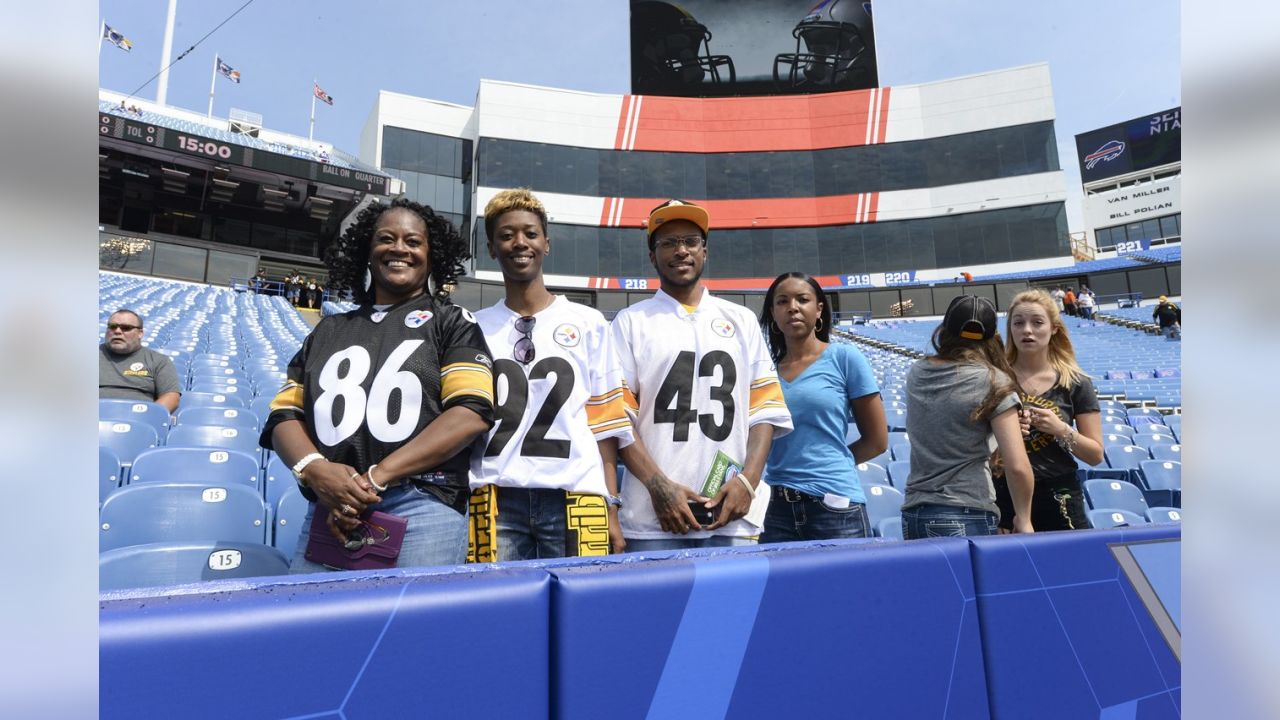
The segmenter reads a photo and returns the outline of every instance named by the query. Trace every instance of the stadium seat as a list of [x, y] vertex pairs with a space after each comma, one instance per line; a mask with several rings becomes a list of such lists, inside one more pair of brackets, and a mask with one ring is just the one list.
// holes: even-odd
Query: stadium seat
[[1129, 470], [1140, 469], [1140, 462], [1151, 459], [1149, 453], [1145, 448], [1131, 445], [1123, 446], [1108, 446], [1104, 445], [1104, 454], [1108, 465], [1112, 468]]
[[193, 583], [207, 580], [234, 579], [283, 575], [288, 573], [288, 562], [281, 552], [266, 545], [250, 543], [199, 543], [153, 543], [123, 547], [104, 552], [99, 555], [99, 590], [106, 591]]
[[1099, 400], [1100, 411], [1105, 412], [1112, 410], [1117, 412], [1122, 415], [1126, 414], [1127, 410], [1123, 403], [1115, 400]]
[[187, 408], [194, 407], [231, 407], [244, 409], [251, 400], [251, 396], [247, 394], [242, 398], [239, 393], [233, 395], [225, 393], [200, 391], [189, 391], [184, 393], [181, 402], [181, 407]]
[[99, 420], [105, 420], [147, 424], [155, 429], [162, 442], [171, 422], [171, 416], [167, 408], [155, 402], [144, 402], [116, 399], [99, 399]]
[[1133, 445], [1131, 436], [1122, 434], [1103, 434], [1103, 444], [1104, 450], [1111, 447], [1116, 446], [1121, 447]]
[[208, 485], [246, 485], [255, 489], [259, 488], [259, 471], [257, 455], [233, 450], [170, 446], [145, 451], [139, 454], [133, 465], [129, 478], [129, 485], [145, 483], [196, 483]]
[[894, 409], [890, 409], [886, 408], [885, 412], [888, 425], [890, 431], [906, 431], [906, 420], [907, 414], [905, 410], [900, 408]]
[[1097, 509], [1088, 511], [1087, 515], [1093, 528], [1111, 528], [1129, 526], [1139, 526], [1148, 524], [1144, 515], [1140, 515], [1124, 510], [1108, 508], [1104, 509]]
[[103, 503], [100, 513], [100, 551], [126, 546], [157, 542], [231, 542], [266, 543], [266, 509], [261, 496], [256, 489], [242, 485], [212, 486], [190, 483], [148, 483], [124, 487], [111, 494]]
[[261, 393], [250, 402], [249, 410], [255, 414], [260, 420], [264, 426], [270, 413], [270, 405], [274, 398], [275, 391], [269, 391], [266, 393]]
[[[1163, 416], [1159, 411], [1153, 408], [1132, 408], [1127, 413], [1130, 425], [1134, 426], [1137, 431], [1142, 432], [1142, 423], [1150, 423], [1163, 425]], [[1154, 399], [1154, 393], [1151, 398]]]
[[910, 464], [908, 460], [896, 460], [889, 464], [889, 480], [894, 487], [905, 494], [906, 485], [909, 477], [910, 469]]
[[885, 452], [867, 461], [885, 468], [888, 468], [893, 461], [892, 453], [887, 449]]
[[1160, 368], [1155, 371], [1155, 376], [1158, 378], [1180, 378], [1180, 370], [1176, 368]]
[[[264, 473], [264, 496], [269, 507], [275, 507], [280, 497], [291, 489], [296, 487], [297, 483], [289, 467], [274, 453], [269, 453]], [[618, 463], [620, 483], [623, 470], [623, 464]]]
[[98, 470], [99, 484], [99, 504], [120, 485], [121, 467], [119, 459], [115, 452], [108, 448], [99, 447], [99, 466]]
[[1102, 425], [1102, 431], [1104, 435], [1119, 435], [1127, 437], [1131, 439], [1134, 434], [1134, 429], [1127, 424], [1111, 423], [1107, 423]]
[[1111, 370], [1106, 372], [1105, 377], [1108, 380], [1126, 380], [1130, 378], [1130, 373], [1125, 370]]
[[1113, 509], [1126, 510], [1144, 517], [1148, 506], [1141, 489], [1132, 484], [1115, 480], [1090, 479], [1084, 482], [1084, 491], [1090, 507], [1094, 509]]
[[861, 483], [865, 492], [866, 486], [872, 484], [889, 486], [890, 482], [887, 470], [882, 466], [872, 463], [861, 463], [856, 466], [860, 483]]
[[1149, 460], [1141, 463], [1141, 470], [1144, 480], [1149, 504], [1157, 504], [1164, 506], [1181, 507], [1181, 465], [1180, 461], [1158, 460]]
[[203, 379], [193, 381], [188, 393], [199, 393], [215, 395], [224, 395], [237, 398], [241, 401], [240, 407], [246, 407], [254, 396], [252, 384], [227, 384], [223, 382], [211, 381]]
[[888, 442], [891, 449], [893, 445], [900, 443], [910, 443], [908, 433], [904, 431], [890, 431], [888, 437]]
[[1150, 452], [1151, 448], [1157, 445], [1172, 445], [1177, 443], [1171, 434], [1165, 433], [1136, 433], [1133, 438], [1133, 444], [1143, 448]]
[[1170, 415], [1165, 417], [1165, 424], [1173, 433], [1176, 438], [1181, 444], [1182, 440], [1181, 421], [1182, 415]]
[[261, 427], [261, 422], [256, 414], [251, 411], [237, 408], [193, 407], [180, 410], [177, 416], [178, 424], [199, 425], [212, 425], [224, 427], [233, 427], [256, 433]]
[[895, 517], [887, 517], [881, 520], [875, 530], [875, 534], [885, 539], [903, 541], [902, 520], [900, 515]]
[[1149, 452], [1154, 460], [1164, 460], [1181, 461], [1181, 445], [1176, 443], [1158, 443], [1149, 447]]
[[123, 468], [129, 468], [136, 456], [145, 449], [158, 446], [159, 442], [157, 431], [148, 424], [100, 420], [98, 424], [98, 445], [112, 450], [118, 458]]
[[298, 489], [295, 483], [291, 489], [284, 492], [280, 497], [273, 516], [273, 527], [272, 546], [279, 550], [291, 564], [295, 553], [298, 540], [304, 534], [306, 517], [310, 504]]
[[887, 518], [900, 517], [903, 500], [903, 494], [894, 487], [878, 485], [864, 485], [864, 490], [866, 497], [866, 506], [869, 524], [873, 528], [879, 528], [881, 522]]
[[905, 461], [910, 461], [911, 444], [907, 442], [900, 442], [892, 445], [892, 453], [894, 460]]
[[168, 447], [191, 447], [220, 448], [230, 450], [238, 450], [257, 458], [261, 459], [261, 450], [258, 444], [258, 434], [255, 429], [247, 431], [232, 427], [224, 427], [209, 425], [198, 425], [182, 424], [174, 427], [169, 436]]
[[1181, 509], [1170, 507], [1150, 507], [1147, 513], [1147, 517], [1148, 521], [1154, 524], [1177, 523], [1181, 523]]

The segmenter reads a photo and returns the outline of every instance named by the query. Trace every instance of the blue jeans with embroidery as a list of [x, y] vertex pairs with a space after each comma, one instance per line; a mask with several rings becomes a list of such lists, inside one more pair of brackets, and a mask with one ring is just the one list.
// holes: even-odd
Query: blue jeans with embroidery
[[984, 536], [997, 534], [997, 517], [996, 513], [977, 508], [928, 504], [923, 504], [902, 510], [903, 534], [904, 540], [938, 537]]
[[513, 488], [498, 486], [496, 490], [497, 506], [496, 534], [497, 540], [497, 561], [508, 561], [557, 558], [566, 557], [567, 518], [566, 513], [566, 493], [562, 490]]
[[[406, 482], [391, 488], [382, 494], [382, 501], [369, 508], [403, 518], [407, 521], [404, 539], [396, 564], [399, 568], [465, 564], [468, 545], [468, 517], [442, 502], [436, 495], [414, 483]], [[324, 572], [333, 569], [304, 559], [313, 516], [319, 506], [313, 502], [307, 513], [290, 568], [291, 574]], [[327, 527], [317, 531], [328, 532]], [[320, 507], [320, 511], [327, 512], [326, 508]]]
[[760, 539], [761, 543], [839, 539], [846, 538], [867, 538], [869, 534], [865, 503], [851, 503], [844, 509], [830, 508], [818, 497], [805, 495], [793, 500], [781, 498], [779, 493], [775, 493], [766, 512], [763, 532]]
[[690, 549], [710, 547], [727, 547], [756, 545], [759, 541], [754, 538], [743, 537], [717, 536], [702, 538], [686, 538], [680, 537], [649, 539], [626, 539], [626, 552], [641, 552], [680, 549]]

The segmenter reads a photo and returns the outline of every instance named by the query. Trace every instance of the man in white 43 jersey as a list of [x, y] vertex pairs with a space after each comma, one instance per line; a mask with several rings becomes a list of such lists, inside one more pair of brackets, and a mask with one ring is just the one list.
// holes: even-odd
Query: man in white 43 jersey
[[621, 310], [612, 323], [628, 391], [626, 395], [637, 441], [621, 451], [626, 467], [620, 518], [629, 551], [749, 544], [757, 541], [769, 493], [759, 482], [773, 437], [790, 432], [792, 425], [775, 371], [753, 314], [745, 307], [711, 296], [700, 280], [707, 257], [708, 212], [697, 205], [672, 199], [650, 213], [647, 229], [650, 258], [660, 278], [661, 288], [654, 297]]
[[622, 550], [616, 515], [619, 505], [616, 473], [617, 449], [632, 442], [631, 424], [625, 410], [621, 369], [606, 319], [596, 310], [547, 291], [542, 274], [543, 259], [551, 252], [545, 208], [526, 188], [500, 192], [486, 205], [485, 220], [489, 253], [502, 267], [506, 298], [476, 314], [494, 356], [496, 423], [472, 460], [471, 548], [473, 561], [515, 560], [608, 554], [611, 541]]

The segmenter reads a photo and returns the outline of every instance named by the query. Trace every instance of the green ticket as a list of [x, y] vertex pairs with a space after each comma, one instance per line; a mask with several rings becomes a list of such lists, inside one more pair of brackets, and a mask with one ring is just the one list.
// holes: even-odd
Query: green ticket
[[701, 493], [704, 497], [713, 498], [720, 490], [725, 483], [733, 479], [742, 469], [742, 465], [721, 451], [718, 450], [702, 487]]

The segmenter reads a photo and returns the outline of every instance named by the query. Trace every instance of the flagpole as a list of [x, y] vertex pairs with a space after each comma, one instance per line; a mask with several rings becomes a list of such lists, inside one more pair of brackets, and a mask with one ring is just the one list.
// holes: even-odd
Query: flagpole
[[211, 118], [213, 109], [215, 88], [216, 84], [216, 79], [218, 68], [219, 56], [216, 52], [213, 67], [213, 71], [211, 77], [211, 83], [209, 97], [209, 101], [207, 117]]
[[313, 91], [311, 97], [311, 111], [309, 129], [309, 134], [308, 138], [310, 142], [313, 140], [315, 110], [316, 94], [315, 89], [317, 85], [317, 81], [313, 79]]
[[105, 19], [100, 20], [99, 45], [99, 56], [100, 58], [102, 47], [102, 41], [105, 37]]

